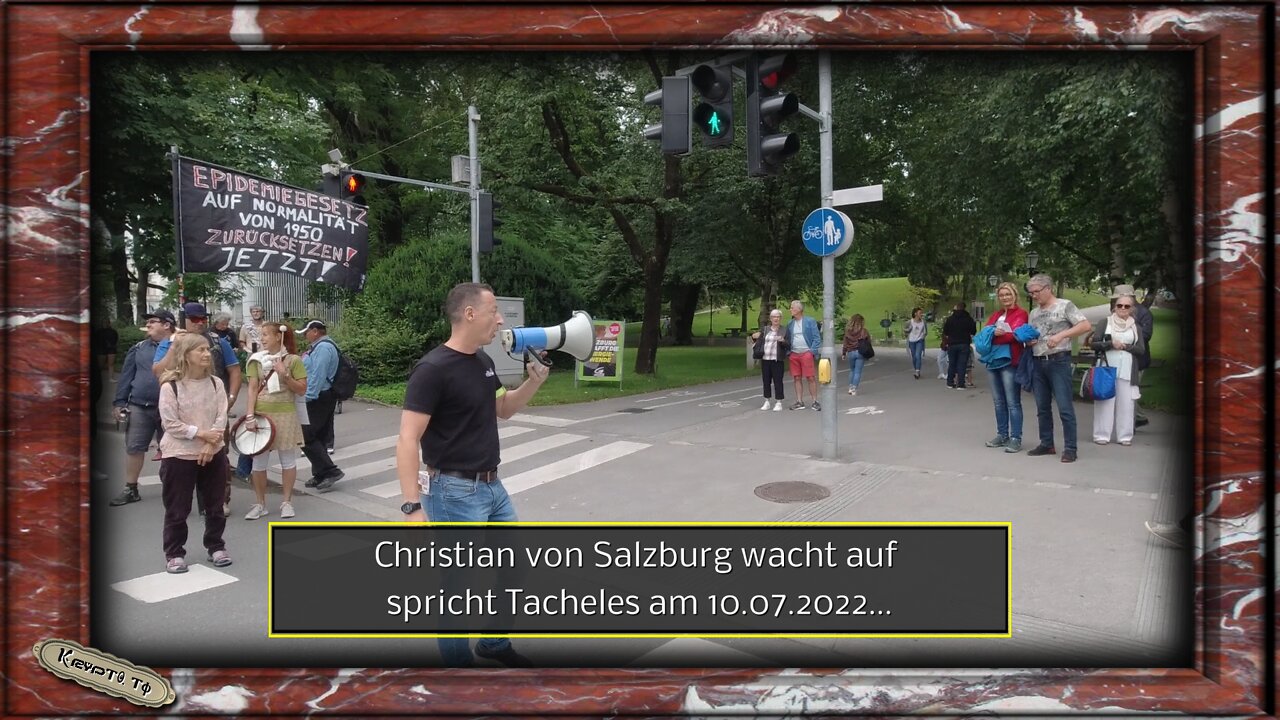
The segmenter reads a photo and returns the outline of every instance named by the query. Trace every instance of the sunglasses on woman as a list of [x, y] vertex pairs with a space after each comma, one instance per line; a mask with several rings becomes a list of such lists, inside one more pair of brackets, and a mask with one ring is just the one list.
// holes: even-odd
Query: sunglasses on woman
[[1133, 306], [1129, 304], [1123, 304], [1118, 303], [1114, 306], [1118, 309], [1121, 308], [1129, 309]]

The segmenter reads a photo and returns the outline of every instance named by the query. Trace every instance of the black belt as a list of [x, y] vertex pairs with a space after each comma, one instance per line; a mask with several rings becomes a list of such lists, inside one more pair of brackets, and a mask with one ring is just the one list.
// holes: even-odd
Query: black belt
[[441, 474], [487, 483], [491, 483], [498, 480], [497, 470], [477, 471], [469, 471], [443, 468], [433, 469], [428, 469], [433, 476]]
[[156, 406], [153, 404], [148, 404], [138, 403], [130, 401], [128, 404], [144, 408], [151, 408]]

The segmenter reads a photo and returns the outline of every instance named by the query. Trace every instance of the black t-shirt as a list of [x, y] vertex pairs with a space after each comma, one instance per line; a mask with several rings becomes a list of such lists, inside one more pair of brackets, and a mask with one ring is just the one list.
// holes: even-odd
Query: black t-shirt
[[500, 449], [497, 425], [496, 398], [505, 391], [497, 375], [494, 361], [481, 349], [475, 354], [466, 354], [441, 345], [426, 354], [414, 367], [407, 384], [404, 406], [406, 410], [430, 415], [430, 420], [421, 442], [423, 461], [432, 468], [476, 472], [496, 469], [500, 461]]

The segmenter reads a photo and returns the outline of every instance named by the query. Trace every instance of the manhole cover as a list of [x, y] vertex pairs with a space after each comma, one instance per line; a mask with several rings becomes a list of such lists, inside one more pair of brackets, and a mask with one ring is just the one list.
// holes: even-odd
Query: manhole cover
[[649, 412], [652, 408], [645, 408], [634, 407], [630, 408], [625, 408], [615, 411], [621, 413], [629, 413], [636, 414], [640, 413]]
[[824, 499], [830, 496], [830, 491], [823, 486], [807, 482], [792, 481], [770, 483], [757, 487], [754, 492], [758, 497], [772, 502], [784, 503], [811, 502]]

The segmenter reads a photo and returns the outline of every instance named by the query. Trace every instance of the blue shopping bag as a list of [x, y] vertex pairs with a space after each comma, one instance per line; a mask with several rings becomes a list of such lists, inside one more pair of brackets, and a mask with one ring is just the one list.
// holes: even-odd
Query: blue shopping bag
[[1115, 398], [1117, 370], [1106, 362], [1105, 356], [1101, 356], [1098, 364], [1087, 370], [1082, 381], [1080, 392], [1082, 398], [1088, 400], [1105, 400]]

